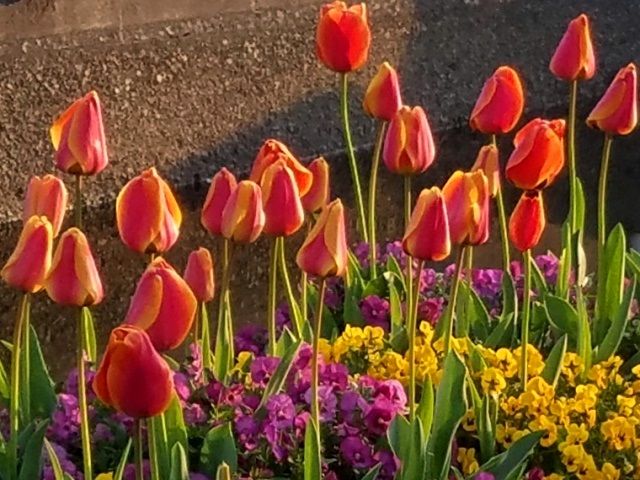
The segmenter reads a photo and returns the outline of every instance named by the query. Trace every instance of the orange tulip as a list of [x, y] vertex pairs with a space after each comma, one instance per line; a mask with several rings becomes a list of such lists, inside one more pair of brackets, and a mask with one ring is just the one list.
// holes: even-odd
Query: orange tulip
[[318, 219], [297, 254], [296, 261], [300, 269], [309, 274], [320, 277], [341, 276], [346, 272], [348, 257], [348, 249], [346, 239], [344, 209], [340, 200], [336, 199], [324, 207]]
[[104, 296], [103, 286], [87, 238], [79, 229], [74, 227], [63, 233], [56, 248], [50, 272], [45, 283], [46, 290], [50, 298], [58, 304], [73, 306], [88, 306], [100, 303]]
[[475, 162], [471, 170], [474, 171], [479, 170], [483, 172], [487, 178], [489, 191], [492, 198], [496, 196], [500, 187], [500, 171], [498, 150], [496, 146], [492, 144], [481, 147]]
[[154, 166], [128, 182], [118, 194], [116, 205], [117, 224], [121, 239], [130, 249], [142, 253], [160, 253], [169, 250], [177, 240], [182, 219], [182, 214], [173, 193], [167, 184], [158, 174]]
[[404, 105], [392, 118], [386, 135], [383, 153], [383, 159], [388, 169], [393, 173], [404, 175], [414, 175], [424, 172], [434, 161], [436, 151], [430, 127], [424, 110], [420, 107], [411, 108]]
[[165, 361], [155, 350], [148, 335], [141, 329], [128, 325], [123, 325], [114, 329], [111, 333], [107, 347], [93, 381], [93, 390], [102, 402], [122, 413], [134, 418], [146, 418], [162, 414], [168, 407], [174, 394], [173, 373]]
[[540, 240], [546, 224], [543, 200], [541, 190], [523, 192], [523, 193], [510, 218], [509, 225], [509, 237], [517, 249], [523, 252], [536, 246]]
[[378, 71], [371, 81], [364, 96], [363, 107], [366, 113], [372, 117], [385, 121], [390, 121], [396, 112], [402, 107], [402, 103], [399, 82], [397, 72], [387, 61], [379, 66]]
[[232, 192], [237, 187], [237, 182], [235, 177], [230, 171], [223, 167], [212, 179], [201, 214], [201, 223], [207, 231], [213, 235], [221, 235], [221, 230], [222, 212]]
[[155, 348], [159, 351], [171, 350], [179, 346], [187, 336], [191, 328], [197, 308], [197, 301], [190, 287], [176, 271], [161, 257], [157, 257], [146, 269], [139, 281], [129, 307], [124, 323], [139, 327], [147, 332]]
[[611, 135], [627, 135], [635, 129], [638, 121], [637, 74], [635, 65], [631, 63], [619, 71], [603, 96], [588, 116], [587, 121], [588, 125]]
[[267, 168], [264, 173], [261, 184], [262, 194], [262, 203], [266, 218], [263, 231], [266, 235], [281, 236], [289, 236], [299, 230], [304, 221], [304, 213], [297, 186], [292, 172], [282, 159]]
[[481, 170], [468, 173], [456, 170], [445, 185], [442, 192], [444, 197], [450, 230], [451, 242], [458, 245], [477, 245], [485, 243], [489, 236], [489, 192], [487, 178]]
[[56, 151], [56, 167], [64, 172], [77, 175], [94, 175], [104, 170], [108, 163], [108, 157], [100, 103], [98, 95], [95, 91], [91, 91], [82, 98], [76, 101], [55, 120], [50, 130], [50, 135], [53, 146]]
[[262, 205], [262, 195], [260, 187], [255, 183], [249, 180], [245, 180], [240, 182], [229, 198], [222, 214], [221, 232], [224, 237], [239, 243], [252, 243], [258, 238], [264, 227], [265, 223], [265, 214]]
[[565, 120], [545, 120], [536, 118], [523, 127], [516, 135], [513, 142], [515, 147], [507, 163], [506, 170], [506, 177], [517, 187], [523, 190], [531, 190], [543, 188], [551, 184], [564, 166], [565, 156], [564, 142]]
[[309, 169], [313, 175], [313, 181], [310, 189], [301, 199], [303, 207], [307, 212], [313, 213], [318, 211], [324, 207], [329, 201], [330, 197], [330, 168], [328, 163], [322, 156], [310, 162]]
[[516, 71], [509, 66], [501, 66], [486, 81], [470, 115], [470, 125], [472, 129], [487, 134], [501, 134], [506, 133], [513, 129], [521, 117], [524, 106], [524, 95], [522, 83]]
[[184, 274], [184, 279], [191, 289], [198, 301], [203, 302], [211, 301], [214, 297], [215, 288], [213, 260], [209, 250], [205, 248], [201, 247], [196, 250], [191, 252], [188, 259]]
[[23, 221], [25, 222], [34, 215], [47, 217], [52, 225], [54, 238], [59, 234], [64, 218], [67, 205], [68, 193], [63, 181], [55, 176], [50, 174], [43, 177], [35, 176], [30, 179], [24, 201], [23, 208]]
[[442, 193], [438, 187], [422, 190], [418, 198], [402, 242], [404, 251], [409, 255], [420, 260], [429, 261], [440, 261], [449, 256], [451, 249], [449, 226], [445, 201]]
[[15, 249], [0, 273], [3, 279], [11, 286], [26, 292], [34, 293], [42, 289], [51, 265], [51, 259], [53, 232], [52, 225], [45, 216], [32, 216], [24, 225]]
[[561, 80], [572, 81], [581, 79], [586, 80], [591, 79], [595, 73], [595, 57], [590, 32], [589, 22], [588, 18], [585, 14], [581, 14], [570, 22], [567, 29], [558, 45], [550, 63], [550, 69], [553, 74]]
[[322, 6], [316, 36], [316, 53], [318, 58], [327, 68], [340, 73], [347, 73], [361, 68], [367, 61], [371, 39], [371, 34], [368, 23], [366, 5], [362, 3], [348, 7], [343, 1], [335, 1]]
[[249, 179], [255, 183], [260, 184], [265, 171], [268, 167], [279, 160], [284, 160], [288, 168], [293, 172], [299, 191], [300, 195], [305, 195], [311, 187], [313, 179], [313, 175], [291, 152], [286, 145], [277, 140], [269, 139], [264, 142], [255, 159], [252, 168]]

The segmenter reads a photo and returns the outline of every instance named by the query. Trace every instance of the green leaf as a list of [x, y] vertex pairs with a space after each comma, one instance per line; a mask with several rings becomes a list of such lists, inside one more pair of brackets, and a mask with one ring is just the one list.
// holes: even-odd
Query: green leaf
[[53, 381], [49, 373], [40, 345], [37, 334], [32, 324], [31, 326], [30, 345], [30, 367], [31, 371], [30, 376], [30, 397], [31, 413], [34, 418], [49, 418], [55, 409], [57, 402]]
[[626, 256], [626, 266], [630, 276], [636, 276], [636, 278], [640, 278], [640, 253], [633, 249], [631, 249]]
[[561, 372], [561, 370], [568, 343], [568, 336], [565, 334], [558, 340], [550, 352], [545, 363], [545, 366], [540, 376], [549, 384], [555, 387]]
[[8, 408], [9, 404], [10, 390], [10, 380], [5, 369], [4, 364], [0, 360], [0, 401], [4, 406]]
[[563, 298], [568, 298], [569, 290], [569, 282], [572, 265], [572, 237], [569, 223], [565, 221], [562, 227], [562, 246], [563, 246], [558, 265], [558, 272], [556, 282], [556, 294]]
[[166, 423], [163, 417], [163, 413], [148, 419], [147, 424], [149, 435], [149, 442], [153, 442], [155, 446], [156, 458], [158, 471], [160, 476], [165, 478], [169, 475], [171, 466], [170, 449], [167, 434]]
[[513, 334], [513, 314], [510, 314], [505, 317], [501, 318], [497, 325], [493, 329], [483, 344], [487, 347], [494, 348], [510, 345]]
[[307, 423], [305, 431], [304, 446], [304, 480], [322, 480], [322, 475], [321, 448], [319, 434], [314, 421], [310, 418]]
[[350, 325], [363, 327], [365, 323], [360, 310], [359, 305], [359, 298], [355, 295], [351, 289], [345, 287], [345, 294], [343, 308], [343, 314], [344, 322]]
[[237, 450], [231, 427], [231, 423], [227, 422], [213, 428], [206, 434], [200, 454], [200, 459], [201, 467], [204, 473], [210, 476], [214, 476], [222, 462], [226, 463], [233, 473], [237, 470]]
[[374, 295], [384, 298], [388, 297], [388, 281], [384, 274], [380, 275], [366, 283], [364, 290], [362, 293], [362, 298], [366, 298], [367, 296]]
[[531, 261], [531, 267], [532, 277], [534, 288], [539, 292], [540, 296], [548, 291], [548, 287], [545, 278], [536, 262], [532, 256]]
[[510, 316], [516, 319], [518, 308], [518, 299], [514, 281], [511, 273], [504, 271], [502, 279], [502, 300], [503, 306], [500, 318], [503, 320]]
[[262, 409], [271, 396], [278, 394], [283, 387], [301, 345], [303, 341], [299, 340], [290, 346], [280, 361], [276, 369], [270, 379], [264, 391], [258, 410]]
[[389, 282], [389, 292], [390, 312], [391, 328], [391, 332], [390, 337], [396, 335], [403, 326], [404, 320], [402, 309], [402, 303], [398, 292], [395, 286], [394, 282]]
[[166, 432], [167, 446], [167, 455], [169, 453], [175, 444], [180, 444], [183, 450], [186, 452], [188, 451], [188, 439], [187, 432], [183, 416], [183, 412], [180, 401], [176, 393], [174, 392], [173, 397], [169, 406], [165, 412], [163, 413], [161, 418], [163, 427]]
[[421, 398], [416, 410], [416, 414], [421, 420], [425, 434], [425, 441], [429, 438], [433, 421], [435, 401], [433, 384], [431, 378], [427, 375], [423, 384]]
[[465, 385], [466, 367], [454, 351], [447, 353], [444, 364], [444, 370], [442, 380], [437, 390], [433, 425], [428, 444], [428, 457], [431, 465], [427, 470], [433, 479], [445, 479], [448, 472], [451, 460], [451, 444], [457, 429], [466, 411]]
[[[233, 339], [229, 338], [230, 327], [229, 329], [230, 316], [226, 307], [221, 320], [219, 317], [217, 328], [214, 352], [215, 361], [214, 366], [214, 375], [217, 380], [226, 384], [228, 372], [233, 368], [233, 350], [232, 345]], [[221, 297], [218, 301], [225, 301]]]
[[364, 288], [364, 280], [363, 271], [357, 259], [350, 249], [348, 252], [348, 267], [346, 287], [350, 289], [354, 292], [355, 296], [360, 296]]
[[399, 459], [401, 463], [400, 479], [405, 480], [424, 478], [424, 474], [426, 467], [425, 435], [421, 419], [417, 416], [414, 423], [410, 423], [404, 416], [397, 415], [389, 426], [387, 437], [392, 450]]
[[580, 178], [576, 178], [576, 188], [573, 199], [577, 214], [576, 213], [577, 223], [577, 231], [584, 231], [585, 216], [586, 210], [585, 203], [585, 197], [584, 190], [582, 182]]
[[64, 480], [64, 473], [61, 466], [60, 461], [55, 451], [50, 443], [47, 439], [44, 439], [44, 444], [46, 448], [49, 459], [53, 472], [55, 480]]
[[624, 297], [618, 307], [612, 323], [601, 343], [594, 349], [593, 356], [593, 362], [596, 364], [607, 359], [615, 354], [621, 342], [625, 332], [629, 317], [630, 306], [635, 294], [636, 283], [635, 279], [625, 293]]
[[631, 371], [635, 366], [640, 364], [640, 351], [638, 351], [632, 356], [620, 367], [620, 371], [627, 374], [631, 372]]
[[577, 335], [579, 324], [579, 318], [578, 313], [574, 307], [566, 300], [555, 295], [547, 294], [544, 300], [547, 313], [547, 317], [551, 325], [558, 329], [563, 333], [568, 335], [569, 339], [576, 343]]
[[44, 421], [29, 425], [29, 433], [27, 438], [22, 456], [22, 460], [18, 478], [18, 480], [32, 480], [40, 478], [42, 467], [42, 451], [45, 433], [48, 425], [48, 421]]
[[398, 331], [390, 338], [389, 342], [392, 348], [395, 352], [403, 354], [407, 351], [409, 344], [408, 332], [404, 326], [398, 328]]
[[604, 250], [604, 257], [599, 260], [596, 306], [596, 315], [594, 323], [594, 343], [599, 344], [603, 339], [616, 315], [623, 296], [626, 252], [626, 239], [622, 225], [618, 224], [611, 232], [606, 242]]
[[211, 349], [211, 345], [210, 322], [206, 303], [202, 303], [200, 308], [201, 316], [201, 324], [202, 338], [201, 343], [202, 361], [203, 367], [206, 372], [212, 372], [214, 368], [214, 361], [215, 357], [213, 352]]
[[495, 449], [495, 435], [496, 433], [490, 410], [491, 396], [485, 395], [482, 399], [480, 406], [475, 409], [476, 420], [478, 431], [478, 437], [480, 448], [481, 460], [486, 461], [494, 455]]
[[216, 480], [232, 480], [231, 472], [229, 467], [224, 461], [219, 467], [216, 474]]
[[189, 480], [189, 472], [187, 462], [186, 454], [184, 449], [180, 443], [173, 444], [171, 451], [171, 469], [170, 471], [169, 480]]
[[496, 479], [507, 480], [516, 480], [521, 477], [514, 477], [520, 469], [523, 464], [532, 452], [540, 439], [545, 433], [544, 431], [537, 431], [524, 436], [512, 444], [508, 450], [494, 457], [485, 464], [480, 467], [481, 471], [492, 473]]
[[379, 463], [375, 465], [365, 474], [365, 476], [361, 478], [363, 479], [361, 480], [376, 480], [381, 469], [382, 465]]
[[483, 341], [489, 336], [490, 324], [490, 316], [483, 302], [473, 288], [467, 283], [463, 281], [459, 287], [459, 295], [457, 305], [458, 317], [463, 316], [466, 320], [465, 322], [469, 327], [475, 338]]
[[296, 339], [295, 336], [288, 327], [284, 327], [283, 331], [276, 343], [276, 356], [282, 358], [286, 352], [292, 345], [296, 343]]
[[118, 464], [116, 470], [114, 474], [113, 480], [122, 480], [125, 468], [127, 464], [130, 451], [133, 443], [131, 437], [130, 437], [123, 451]]
[[94, 363], [97, 361], [97, 352], [95, 328], [94, 320], [91, 312], [88, 307], [82, 307], [83, 337], [83, 347], [87, 355], [89, 362]]
[[406, 294], [407, 287], [405, 281], [405, 274], [399, 264], [397, 260], [392, 254], [387, 257], [387, 271], [393, 273], [399, 281], [401, 285], [402, 289], [399, 293]]

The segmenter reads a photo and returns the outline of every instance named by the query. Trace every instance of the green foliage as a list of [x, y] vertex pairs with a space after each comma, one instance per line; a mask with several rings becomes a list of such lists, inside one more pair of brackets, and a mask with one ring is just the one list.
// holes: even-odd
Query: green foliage
[[322, 475], [321, 448], [319, 433], [314, 421], [310, 418], [307, 422], [304, 440], [304, 480], [322, 480]]
[[237, 468], [237, 451], [234, 437], [232, 432], [231, 423], [227, 422], [213, 428], [206, 434], [200, 456], [200, 462], [203, 473], [213, 477], [223, 463], [227, 464], [232, 473], [236, 472]]
[[605, 245], [603, 258], [599, 259], [596, 305], [593, 336], [595, 344], [599, 344], [607, 333], [617, 313], [623, 297], [626, 251], [626, 239], [622, 225], [618, 224], [610, 233]]

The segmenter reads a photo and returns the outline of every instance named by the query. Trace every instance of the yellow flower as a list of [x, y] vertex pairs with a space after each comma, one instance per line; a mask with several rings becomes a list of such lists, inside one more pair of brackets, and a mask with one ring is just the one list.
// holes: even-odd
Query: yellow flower
[[381, 355], [376, 355], [370, 358], [371, 365], [370, 363], [367, 374], [376, 379], [394, 379], [399, 381], [404, 384], [407, 380], [408, 376], [408, 364], [403, 356], [391, 350], [387, 350]]
[[589, 455], [585, 453], [585, 454], [581, 461], [577, 464], [577, 468], [574, 474], [581, 480], [589, 480], [593, 478], [597, 474], [598, 470], [592, 455]]
[[581, 374], [584, 369], [584, 364], [581, 358], [575, 353], [571, 352], [567, 352], [564, 357], [563, 362], [561, 369], [561, 373], [570, 384], [573, 385], [577, 377]]
[[545, 480], [563, 480], [566, 478], [563, 476], [555, 473], [551, 473], [551, 474], [545, 476], [544, 479]]
[[419, 326], [419, 331], [423, 334], [425, 343], [430, 344], [432, 343], [434, 334], [434, 330], [432, 326], [429, 322], [425, 321], [422, 321]]
[[363, 331], [364, 345], [368, 350], [381, 350], [384, 346], [384, 340], [385, 332], [381, 327], [365, 326]]
[[584, 462], [587, 455], [582, 445], [570, 445], [563, 449], [562, 450], [562, 461], [568, 473], [573, 473], [582, 467]]
[[563, 425], [570, 423], [569, 415], [571, 411], [567, 405], [567, 401], [566, 397], [555, 398], [550, 404], [549, 409], [552, 417], [556, 418], [556, 423]]
[[618, 395], [617, 397], [618, 413], [624, 416], [630, 416], [634, 415], [634, 408], [637, 403], [635, 398], [631, 397], [627, 397], [622, 395]]
[[462, 426], [465, 431], [470, 432], [476, 432], [477, 428], [475, 416], [473, 409], [468, 409], [464, 416], [462, 420]]
[[620, 476], [620, 472], [615, 466], [608, 462], [605, 462], [601, 470], [603, 480], [619, 480]]
[[546, 432], [544, 436], [540, 440], [540, 445], [543, 447], [549, 447], [557, 441], [558, 437], [558, 431], [557, 427], [554, 422], [550, 420], [547, 416], [541, 415], [530, 423], [529, 425], [532, 431], [545, 430]]
[[540, 415], [548, 413], [548, 409], [550, 402], [546, 396], [542, 396], [533, 390], [528, 390], [520, 394], [519, 401], [526, 409], [527, 415], [534, 418]]
[[482, 388], [485, 393], [493, 395], [497, 395], [501, 393], [506, 387], [506, 382], [501, 371], [497, 368], [493, 367], [485, 368], [481, 373], [481, 382]]
[[507, 448], [514, 442], [518, 440], [529, 433], [531, 432], [528, 429], [520, 430], [508, 424], [498, 424], [496, 427], [496, 440], [506, 448]]
[[[537, 376], [543, 371], [544, 367], [544, 361], [542, 356], [538, 350], [531, 344], [527, 344], [527, 370], [530, 376]], [[521, 357], [522, 347], [520, 346], [515, 349], [513, 353], [516, 363], [520, 364]]]
[[633, 367], [631, 371], [634, 376], [639, 379], [640, 379], [640, 364], [639, 364], [634, 367]]
[[113, 480], [113, 473], [111, 472], [107, 473], [102, 473], [98, 475], [95, 479], [96, 480]]
[[327, 363], [331, 362], [332, 356], [332, 351], [333, 347], [332, 346], [327, 339], [323, 338], [322, 337], [319, 341], [319, 351], [321, 354], [325, 362]]
[[518, 372], [518, 363], [515, 358], [511, 351], [506, 348], [499, 348], [495, 353], [495, 363], [492, 362], [493, 366], [497, 367], [502, 371], [505, 378], [511, 378], [515, 376]]
[[628, 449], [632, 447], [636, 438], [635, 433], [635, 425], [627, 418], [621, 416], [617, 416], [602, 423], [600, 428], [601, 432], [611, 447], [618, 451]]
[[508, 397], [500, 402], [500, 406], [505, 415], [511, 418], [518, 419], [523, 415], [519, 412], [522, 407], [522, 405], [517, 397]]
[[479, 464], [475, 456], [475, 450], [476, 449], [472, 448], [467, 449], [462, 447], [458, 449], [457, 458], [458, 462], [461, 464], [464, 475], [469, 475], [475, 473], [479, 468]]
[[598, 394], [599, 390], [597, 386], [590, 384], [585, 385], [579, 385], [576, 387], [576, 391], [574, 399], [574, 407], [577, 412], [581, 413], [585, 413], [589, 410], [595, 407], [598, 398]]
[[574, 445], [579, 445], [584, 443], [588, 440], [589, 436], [589, 431], [586, 425], [582, 424], [578, 425], [574, 423], [570, 423], [566, 428], [566, 436], [564, 441], [560, 443], [559, 447], [560, 451], [569, 446]]

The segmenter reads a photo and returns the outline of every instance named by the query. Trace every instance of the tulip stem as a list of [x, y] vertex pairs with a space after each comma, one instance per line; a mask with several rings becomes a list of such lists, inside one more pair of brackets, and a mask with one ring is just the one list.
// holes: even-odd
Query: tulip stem
[[567, 150], [569, 162], [570, 212], [570, 222], [571, 232], [576, 233], [578, 226], [578, 216], [575, 202], [577, 191], [577, 172], [575, 148], [575, 128], [576, 110], [578, 87], [578, 81], [574, 80], [571, 84], [567, 131], [568, 141]]
[[269, 334], [268, 343], [268, 353], [271, 357], [276, 355], [276, 344], [277, 340], [276, 323], [276, 291], [278, 260], [279, 242], [279, 238], [274, 238], [272, 242], [270, 256], [270, 263], [268, 293], [268, 322], [267, 320]]
[[[413, 423], [416, 415], [416, 406], [415, 402], [416, 398], [416, 380], [415, 349], [415, 343], [417, 332], [417, 317], [419, 294], [419, 282], [416, 282], [415, 290], [409, 294], [413, 296], [412, 305], [412, 309], [409, 314], [408, 334], [409, 338], [409, 348], [408, 352], [409, 362], [409, 404], [410, 422]], [[418, 266], [418, 279], [423, 267], [423, 261], [419, 261]], [[413, 256], [408, 259], [413, 263]]]
[[463, 306], [464, 309], [458, 318], [457, 329], [456, 333], [458, 337], [465, 337], [469, 335], [470, 326], [468, 313], [472, 307], [472, 301], [471, 290], [473, 287], [473, 258], [474, 248], [472, 245], [468, 245], [465, 250], [464, 260], [463, 258], [464, 266], [464, 274], [465, 281], [469, 290], [469, 295], [465, 297], [466, 302]]
[[143, 419], [136, 419], [134, 426], [134, 446], [135, 468], [135, 476], [136, 480], [144, 480], [143, 473], [144, 468], [143, 457]]
[[[160, 480], [160, 473], [158, 448], [158, 439], [157, 422], [155, 418], [151, 418], [148, 422], [148, 442], [149, 456], [151, 471], [151, 480]], [[166, 459], [164, 460], [168, 461], [170, 460]], [[162, 416], [163, 414], [158, 415]]]
[[233, 329], [230, 325], [231, 321], [228, 314], [229, 304], [229, 295], [231, 248], [230, 241], [224, 237], [221, 247], [222, 256], [222, 280], [218, 302], [217, 327], [215, 353], [215, 372], [218, 381], [225, 383], [227, 374], [231, 368], [234, 357]]
[[82, 175], [75, 175], [75, 187], [74, 210], [75, 226], [80, 229], [82, 229]]
[[279, 246], [277, 247], [279, 251], [278, 253], [282, 278], [284, 284], [288, 302], [290, 309], [290, 315], [295, 331], [295, 333], [298, 339], [303, 338], [303, 324], [299, 307], [296, 300], [288, 272], [285, 250], [285, 244], [284, 237], [279, 237], [275, 240]]
[[607, 227], [606, 220], [607, 180], [612, 142], [613, 138], [607, 134], [604, 140], [600, 173], [599, 179], [598, 202], [598, 244], [597, 249], [599, 266], [601, 266], [603, 258], [605, 242], [606, 242]]
[[[407, 304], [407, 317], [408, 321], [413, 309], [412, 301], [413, 301], [412, 295], [413, 289], [413, 261], [412, 257], [407, 257], [406, 274], [406, 280], [407, 290], [406, 294]], [[411, 177], [407, 175], [408, 176], [404, 176], [404, 230], [406, 231], [409, 225], [411, 210], [411, 194], [412, 192]]]
[[369, 243], [368, 233], [364, 205], [362, 192], [359, 173], [351, 134], [349, 118], [348, 97], [348, 73], [341, 74], [341, 114], [342, 118], [344, 139], [346, 144], [350, 170], [352, 178], [357, 209], [358, 211], [359, 229], [365, 243]]
[[12, 350], [10, 404], [10, 429], [9, 452], [10, 479], [17, 478], [18, 474], [18, 457], [17, 452], [18, 436], [20, 429], [20, 418], [21, 370], [20, 366], [22, 341], [26, 318], [28, 314], [30, 299], [30, 293], [24, 293], [20, 305], [13, 333], [13, 346]]
[[77, 359], [78, 379], [78, 399], [80, 414], [80, 420], [81, 438], [83, 457], [83, 468], [84, 478], [93, 479], [92, 466], [91, 441], [88, 413], [86, 386], [85, 357], [84, 359], [85, 347], [85, 339], [86, 337], [84, 329], [85, 325], [82, 307], [79, 309]]
[[320, 426], [319, 417], [318, 383], [319, 383], [318, 373], [319, 371], [318, 361], [319, 349], [321, 334], [323, 309], [326, 290], [326, 279], [323, 278], [321, 282], [316, 312], [316, 317], [313, 340], [313, 349], [311, 379], [311, 413], [312, 419], [315, 423], [316, 427]]
[[381, 153], [384, 141], [387, 123], [384, 121], [380, 123], [373, 155], [369, 183], [368, 207], [369, 247], [369, 258], [370, 278], [373, 279], [377, 277], [377, 256], [376, 233], [376, 205], [377, 183], [378, 173]]
[[30, 362], [31, 358], [30, 354], [31, 338], [31, 331], [30, 314], [31, 302], [30, 298], [26, 305], [26, 310], [22, 313], [23, 317], [22, 338], [22, 359], [20, 363], [20, 370], [21, 380], [20, 394], [21, 398], [20, 405], [20, 415], [24, 423], [31, 422], [31, 384], [30, 380], [31, 376]]
[[451, 293], [443, 321], [444, 337], [444, 349], [445, 355], [449, 353], [451, 346], [451, 340], [453, 332], [453, 318], [455, 310], [461, 277], [461, 272], [464, 262], [465, 252], [467, 248], [465, 245], [461, 245], [459, 248], [456, 260], [456, 267], [452, 283]]
[[[502, 186], [500, 181], [498, 183], [495, 200], [498, 212], [499, 224], [500, 228], [502, 252], [503, 268], [504, 272], [509, 270], [510, 262], [509, 243], [506, 216], [502, 191]], [[494, 133], [491, 137], [491, 142], [497, 149], [497, 138]]]
[[528, 373], [527, 369], [528, 355], [527, 347], [529, 342], [529, 334], [531, 299], [531, 249], [523, 251], [524, 276], [523, 305], [521, 327], [521, 351], [520, 376], [523, 391], [525, 391], [528, 379]]

